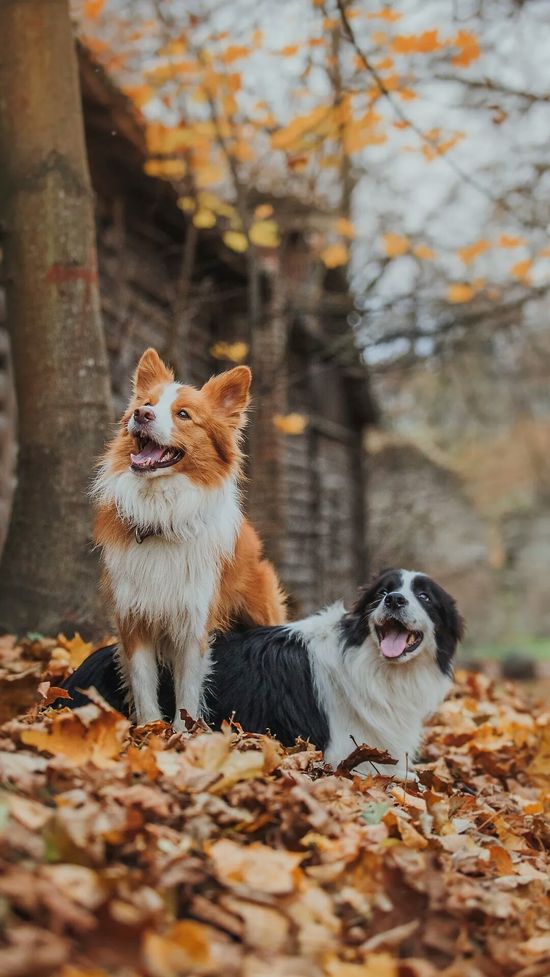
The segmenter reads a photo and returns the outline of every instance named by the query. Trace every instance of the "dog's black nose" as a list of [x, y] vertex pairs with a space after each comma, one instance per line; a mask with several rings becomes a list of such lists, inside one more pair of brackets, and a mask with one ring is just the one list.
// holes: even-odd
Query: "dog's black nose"
[[144, 424], [155, 419], [155, 413], [150, 407], [146, 406], [142, 406], [134, 410], [134, 420], [139, 424]]
[[402, 607], [406, 606], [408, 602], [407, 598], [402, 594], [398, 592], [393, 592], [386, 595], [384, 600], [384, 604], [390, 609], [395, 610]]

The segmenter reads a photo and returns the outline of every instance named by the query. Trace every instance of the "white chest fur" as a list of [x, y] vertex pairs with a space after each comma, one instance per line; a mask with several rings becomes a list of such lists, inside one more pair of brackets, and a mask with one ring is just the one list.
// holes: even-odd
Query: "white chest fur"
[[424, 720], [439, 707], [452, 682], [440, 672], [435, 659], [435, 647], [409, 663], [398, 667], [383, 660], [371, 636], [359, 647], [344, 649], [340, 629], [344, 608], [340, 602], [291, 627], [303, 635], [309, 647], [312, 672], [319, 699], [327, 715], [330, 736], [325, 755], [328, 762], [335, 766], [354, 750], [354, 740], [389, 752], [399, 762], [397, 767], [378, 768], [382, 773], [404, 777], [406, 769], [411, 770], [421, 740]]
[[175, 724], [180, 728], [179, 710], [182, 706], [193, 716], [199, 715], [203, 682], [208, 669], [209, 656], [203, 652], [209, 613], [216, 593], [222, 560], [233, 555], [241, 518], [238, 490], [234, 477], [215, 489], [201, 488], [182, 475], [145, 479], [128, 472], [115, 476], [103, 470], [96, 481], [95, 494], [100, 503], [115, 504], [120, 518], [131, 526], [156, 531], [140, 544], [132, 537], [129, 544], [106, 546], [103, 555], [118, 619], [145, 623], [147, 635], [128, 660], [123, 654], [122, 662], [133, 698], [137, 720], [142, 723], [161, 717], [156, 694], [158, 658], [166, 658], [172, 667], [177, 705]]
[[96, 485], [96, 493], [102, 501], [114, 502], [121, 519], [142, 529], [152, 528], [159, 534], [146, 538], [140, 545], [133, 539], [127, 547], [108, 547], [103, 555], [110, 578], [114, 602], [119, 616], [135, 615], [151, 624], [158, 624], [164, 632], [174, 636], [190, 631], [197, 636], [204, 629], [218, 580], [221, 560], [233, 553], [241, 517], [237, 486], [233, 478], [216, 488], [203, 488], [193, 483], [183, 474], [148, 480], [128, 471], [116, 477], [102, 472]]

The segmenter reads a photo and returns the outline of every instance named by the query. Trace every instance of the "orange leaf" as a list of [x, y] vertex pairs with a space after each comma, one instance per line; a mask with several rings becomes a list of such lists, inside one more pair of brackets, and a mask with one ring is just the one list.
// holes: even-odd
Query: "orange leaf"
[[320, 254], [321, 259], [327, 268], [335, 268], [346, 264], [348, 259], [348, 253], [347, 246], [342, 242], [327, 246]]
[[379, 19], [388, 22], [396, 22], [403, 16], [402, 13], [397, 12], [388, 7], [385, 7], [378, 11], [371, 12], [367, 14], [367, 19]]
[[475, 296], [475, 291], [471, 285], [464, 283], [454, 283], [449, 286], [447, 293], [448, 300], [452, 303], [458, 304], [470, 301]]
[[299, 48], [299, 44], [293, 44], [283, 47], [279, 52], [282, 56], [287, 57], [292, 57], [298, 52]]
[[84, 7], [84, 16], [92, 20], [97, 19], [102, 12], [105, 4], [105, 0], [86, 0]]
[[518, 262], [510, 268], [510, 275], [527, 286], [531, 283], [531, 271], [533, 263], [531, 259], [526, 259]]
[[459, 54], [452, 58], [452, 65], [460, 67], [466, 67], [480, 56], [480, 50], [478, 41], [476, 35], [469, 31], [463, 30], [459, 30], [451, 43], [459, 49]]
[[432, 260], [435, 256], [434, 251], [427, 245], [422, 243], [417, 245], [413, 249], [413, 254], [418, 258], [422, 260]]
[[352, 239], [355, 237], [355, 228], [352, 222], [348, 218], [342, 217], [337, 220], [336, 225], [336, 230], [339, 235]]
[[250, 54], [250, 48], [246, 46], [235, 45], [231, 45], [221, 54], [221, 60], [223, 63], [228, 65]]
[[420, 53], [427, 53], [440, 50], [442, 46], [439, 38], [437, 29], [428, 30], [416, 35], [397, 35], [394, 39], [391, 46], [394, 51], [401, 54]]
[[514, 866], [510, 854], [500, 845], [493, 845], [489, 847], [489, 852], [493, 863], [497, 869], [499, 875], [509, 875], [514, 874]]
[[56, 756], [62, 756], [70, 766], [82, 766], [90, 762], [98, 768], [110, 767], [119, 755], [130, 724], [127, 720], [114, 710], [97, 705], [93, 702], [77, 710], [61, 712], [45, 723], [27, 728], [21, 734], [21, 742]]
[[408, 252], [410, 247], [410, 240], [405, 236], [390, 232], [383, 235], [383, 247], [385, 252], [388, 257], [398, 257]]
[[43, 704], [47, 706], [58, 698], [70, 700], [72, 698], [69, 692], [65, 689], [51, 685], [47, 680], [39, 684], [38, 689], [38, 693], [44, 700]]
[[457, 253], [465, 265], [469, 265], [475, 258], [489, 249], [489, 244], [486, 240], [482, 239], [475, 242], [468, 246], [459, 249]]
[[261, 220], [269, 218], [273, 213], [273, 205], [265, 203], [257, 206], [254, 211], [254, 215], [257, 219]]
[[498, 245], [503, 248], [510, 249], [522, 246], [526, 243], [525, 238], [518, 236], [512, 236], [505, 234], [501, 234], [498, 240]]

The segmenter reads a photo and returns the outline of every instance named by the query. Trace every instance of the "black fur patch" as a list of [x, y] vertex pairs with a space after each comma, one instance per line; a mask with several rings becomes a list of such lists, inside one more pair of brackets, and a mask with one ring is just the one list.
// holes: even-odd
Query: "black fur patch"
[[421, 593], [425, 593], [429, 599], [424, 602], [425, 609], [435, 626], [435, 635], [437, 648], [436, 657], [438, 665], [444, 675], [451, 677], [453, 672], [452, 663], [458, 642], [462, 639], [464, 632], [464, 622], [457, 609], [455, 601], [446, 591], [428, 576], [418, 574], [413, 580], [412, 589], [417, 597]]
[[283, 626], [257, 628], [241, 634], [220, 635], [216, 640], [213, 649], [213, 667], [206, 694], [207, 718], [216, 728], [234, 713], [236, 721], [247, 731], [262, 732], [268, 730], [285, 745], [290, 746], [298, 736], [311, 741], [323, 751], [329, 739], [328, 721], [315, 696], [307, 647], [301, 638]]
[[[315, 696], [308, 652], [303, 641], [284, 627], [268, 627], [217, 637], [212, 648], [212, 668], [205, 697], [208, 722], [217, 729], [223, 721], [232, 717], [247, 731], [262, 733], [270, 731], [285, 745], [292, 746], [297, 736], [310, 740], [323, 751], [329, 740], [328, 721]], [[55, 706], [70, 705], [73, 709], [90, 701], [76, 690], [94, 686], [112, 707], [128, 716], [128, 707], [115, 657], [116, 646], [109, 646], [93, 653], [63, 685], [71, 694], [73, 700], [57, 700]], [[165, 667], [160, 669], [159, 700], [164, 718], [170, 722], [174, 715], [174, 694], [170, 671]]]
[[350, 611], [342, 618], [341, 629], [344, 639], [344, 648], [357, 647], [364, 643], [368, 636], [370, 631], [369, 619], [382, 600], [385, 592], [398, 591], [402, 583], [402, 576], [400, 571], [396, 569], [389, 569], [381, 573], [372, 584], [362, 589], [358, 599]]

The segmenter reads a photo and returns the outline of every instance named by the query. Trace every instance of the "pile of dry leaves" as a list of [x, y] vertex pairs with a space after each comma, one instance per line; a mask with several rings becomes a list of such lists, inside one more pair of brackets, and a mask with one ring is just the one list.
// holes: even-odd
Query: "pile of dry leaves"
[[8, 638], [0, 644], [0, 701], [4, 723], [0, 730], [0, 972], [7, 977], [56, 974], [62, 977], [216, 975], [254, 977], [456, 977], [466, 975], [541, 977], [550, 973], [549, 828], [550, 714], [526, 705], [511, 686], [497, 691], [483, 676], [465, 675], [428, 732], [420, 786], [397, 787], [375, 774], [363, 780], [344, 768], [336, 775], [323, 764], [322, 756], [304, 742], [285, 752], [275, 740], [229, 728], [216, 734], [199, 727], [177, 736], [161, 723], [135, 729], [99, 700], [75, 712], [47, 710], [61, 679], [90, 649], [78, 639], [47, 641], [36, 638], [17, 648]]

